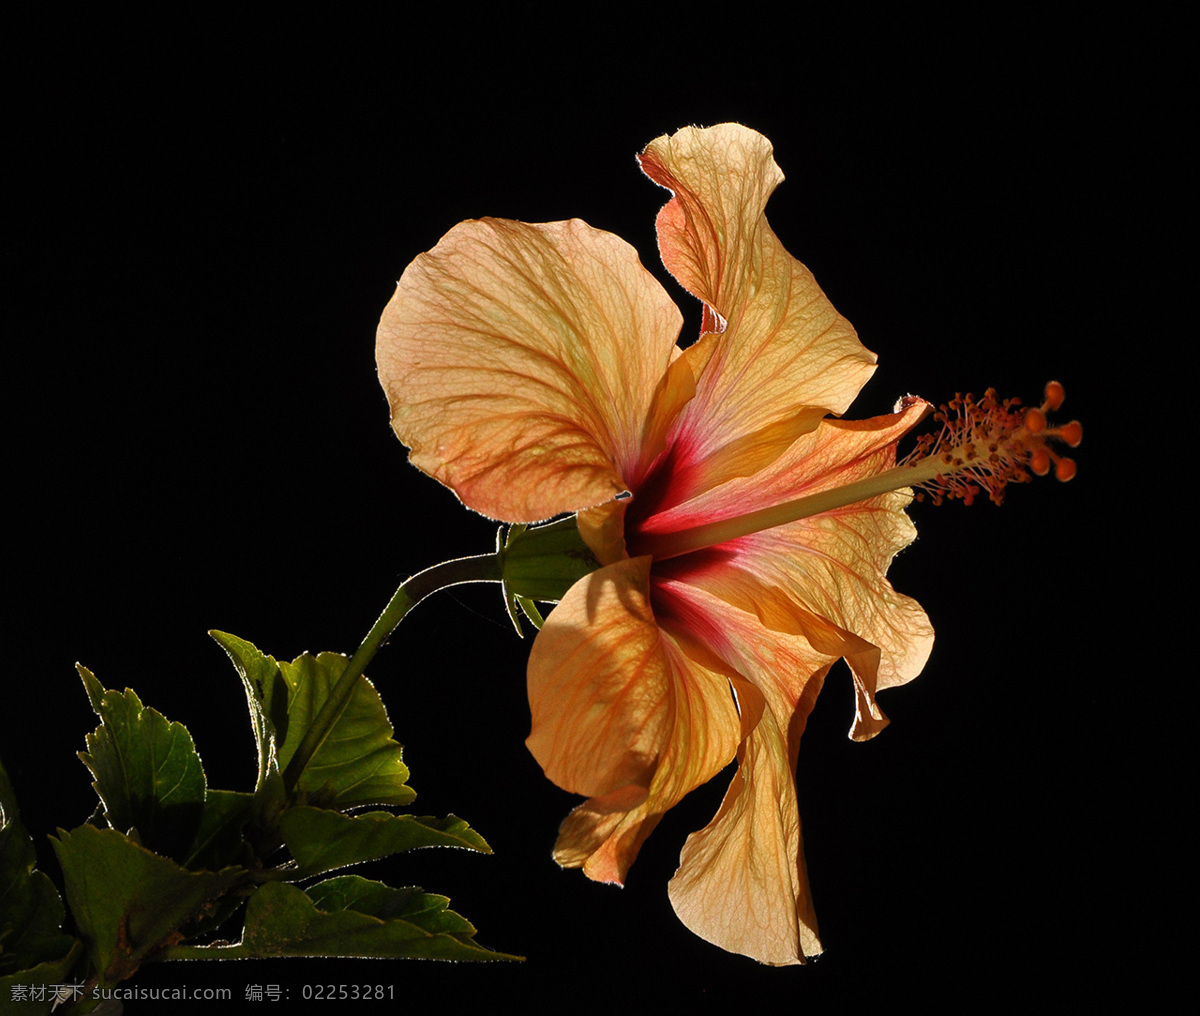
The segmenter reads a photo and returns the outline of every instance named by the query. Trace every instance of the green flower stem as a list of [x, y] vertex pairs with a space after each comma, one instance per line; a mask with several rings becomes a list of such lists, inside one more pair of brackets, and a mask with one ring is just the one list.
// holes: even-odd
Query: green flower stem
[[451, 586], [475, 582], [500, 582], [503, 578], [503, 556], [500, 552], [454, 559], [435, 565], [411, 577], [401, 584], [350, 660], [285, 769], [284, 782], [289, 792], [295, 788], [301, 774], [319, 749], [347, 706], [356, 682], [378, 650], [411, 609], [430, 594]]

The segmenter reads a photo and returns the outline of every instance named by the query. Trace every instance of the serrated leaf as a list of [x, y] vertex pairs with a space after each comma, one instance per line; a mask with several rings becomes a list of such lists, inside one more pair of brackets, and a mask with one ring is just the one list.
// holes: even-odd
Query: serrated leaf
[[273, 814], [283, 807], [286, 797], [277, 750], [287, 734], [289, 692], [278, 664], [250, 643], [235, 636], [215, 630], [208, 632], [228, 654], [243, 683], [248, 705], [258, 753], [258, 772], [255, 790], [255, 797], [261, 811]]
[[[402, 759], [402, 746], [392, 738], [393, 730], [381, 698], [366, 676], [359, 678], [348, 705], [301, 775], [298, 786], [311, 803], [344, 809], [365, 805], [408, 805], [417, 794], [406, 785], [410, 774]], [[323, 652], [316, 657], [306, 654], [280, 667], [292, 691], [289, 733], [281, 751], [281, 763], [286, 767], [301, 738], [349, 661], [343, 655]]]
[[[328, 808], [347, 809], [367, 805], [407, 805], [415, 799], [415, 792], [407, 784], [409, 773], [402, 759], [402, 747], [392, 738], [393, 730], [378, 692], [366, 677], [360, 677], [345, 710], [300, 775], [296, 788], [296, 799]], [[246, 686], [260, 746], [260, 782], [285, 768], [349, 660], [335, 653], [304, 654], [290, 663], [274, 661], [247, 642], [221, 632], [210, 633], [227, 650]]]
[[62, 931], [65, 910], [57, 889], [45, 873], [35, 870], [36, 854], [33, 842], [20, 821], [14, 792], [4, 766], [0, 762], [0, 975], [8, 975], [47, 963], [60, 962], [70, 951], [76, 939]]
[[99, 829], [86, 824], [69, 832], [61, 830], [52, 842], [64, 874], [65, 895], [78, 929], [86, 942], [102, 987], [129, 978], [147, 957], [177, 940], [177, 928], [203, 914], [217, 899], [247, 877], [241, 868], [229, 868], [219, 871], [187, 871], [168, 858], [155, 854], [114, 829]]
[[200, 824], [206, 791], [204, 772], [190, 734], [182, 724], [169, 721], [160, 713], [144, 706], [134, 691], [106, 690], [86, 667], [77, 667], [93, 708], [103, 723], [86, 740], [88, 751], [79, 755], [95, 778], [93, 785], [104, 806], [106, 821], [121, 832], [136, 828], [141, 842], [152, 850], [182, 860]]
[[253, 958], [281, 956], [391, 958], [414, 958], [481, 961], [512, 960], [521, 958], [496, 952], [474, 943], [475, 927], [448, 908], [449, 899], [412, 888], [400, 889], [355, 876], [342, 876], [317, 884], [306, 892], [287, 883], [269, 882], [258, 889], [247, 905], [243, 940], [236, 945], [178, 946], [169, 951], [168, 959]]
[[286, 845], [298, 864], [298, 870], [288, 876], [299, 878], [414, 849], [438, 846], [456, 847], [491, 853], [486, 841], [463, 820], [453, 815], [442, 818], [427, 816], [396, 815], [388, 812], [372, 812], [350, 816], [338, 812], [310, 807], [297, 806], [288, 810], [281, 818], [280, 829]]

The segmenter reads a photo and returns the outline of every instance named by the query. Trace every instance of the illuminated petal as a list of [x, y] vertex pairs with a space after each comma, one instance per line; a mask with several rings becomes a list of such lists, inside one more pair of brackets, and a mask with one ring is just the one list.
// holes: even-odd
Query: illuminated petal
[[[905, 530], [899, 523], [909, 498], [893, 492], [841, 513], [837, 520], [807, 520], [749, 537], [737, 551], [739, 568], [758, 573], [760, 594], [767, 588], [798, 606], [795, 631], [811, 638], [816, 624], [810, 617], [826, 622], [831, 637], [845, 640], [840, 655], [844, 655], [855, 679], [856, 715], [849, 736], [862, 741], [878, 733], [888, 722], [875, 700], [876, 691], [913, 680], [924, 667], [932, 647], [933, 629], [924, 610], [911, 598], [895, 591], [888, 580], [878, 552]], [[890, 544], [897, 549], [912, 540], [914, 529], [902, 541]], [[777, 567], [782, 560], [797, 563], [791, 570]]]
[[576, 584], [550, 615], [531, 652], [528, 679], [533, 728], [527, 744], [549, 778], [564, 789], [591, 796], [564, 821], [554, 856], [565, 866], [583, 866], [590, 878], [621, 883], [641, 844], [665, 812], [691, 790], [710, 779], [734, 757], [740, 729], [726, 674], [688, 655], [677, 639], [659, 630], [648, 597], [650, 559], [641, 557], [601, 568]]
[[378, 327], [377, 358], [396, 433], [411, 448], [410, 461], [452, 489], [466, 505], [486, 515], [512, 522], [532, 521], [605, 502], [626, 489], [625, 472], [633, 470], [641, 454], [650, 404], [671, 362], [681, 319], [677, 309], [623, 240], [575, 220], [535, 225], [487, 218], [461, 223], [406, 269]]
[[[669, 896], [680, 919], [694, 933], [721, 948], [775, 965], [795, 964], [822, 951], [804, 864], [794, 779], [786, 764], [786, 742], [772, 714], [759, 704], [757, 722], [746, 743], [739, 766], [716, 818], [704, 829], [690, 836], [682, 850], [680, 868], [669, 883]], [[738, 701], [744, 710], [761, 693], [746, 683], [738, 686]]]
[[658, 214], [659, 246], [665, 265], [682, 284], [706, 304], [705, 323], [712, 331], [684, 353], [697, 379], [697, 393], [678, 419], [677, 440], [684, 452], [676, 464], [674, 481], [681, 498], [735, 475], [746, 475], [765, 465], [827, 412], [843, 413], [874, 369], [875, 356], [861, 345], [852, 326], [833, 307], [806, 267], [788, 253], [771, 230], [763, 213], [769, 195], [783, 178], [765, 137], [735, 123], [706, 129], [688, 128], [650, 143], [639, 159], [645, 174], [675, 195]]
[[[877, 690], [907, 682], [921, 672], [932, 646], [933, 632], [926, 614], [914, 600], [895, 591], [885, 577], [893, 556], [915, 538], [916, 530], [903, 511], [911, 499], [906, 492], [891, 493], [731, 541], [703, 553], [661, 563], [655, 571], [706, 590], [741, 609], [754, 612], [770, 628], [802, 635], [818, 650], [845, 656], [855, 676], [857, 711], [851, 735], [860, 741], [876, 734], [888, 722], [874, 700]], [[666, 532], [789, 500], [878, 473], [895, 464], [895, 443], [919, 418], [925, 407], [915, 404], [896, 414], [858, 422], [824, 420], [818, 430], [802, 437], [766, 470], [750, 479], [736, 479], [652, 521]]]
[[754, 615], [736, 609], [694, 587], [664, 579], [654, 579], [654, 595], [663, 615], [699, 629], [701, 616], [707, 618], [711, 649], [723, 662], [746, 677], [733, 678], [742, 725], [743, 744], [739, 751], [739, 768], [712, 823], [688, 839], [681, 855], [681, 865], [670, 885], [670, 897], [678, 915], [693, 932], [723, 948], [772, 964], [793, 964], [821, 951], [805, 867], [795, 785], [795, 769], [801, 735], [833, 658], [813, 650], [804, 639], [765, 629]]

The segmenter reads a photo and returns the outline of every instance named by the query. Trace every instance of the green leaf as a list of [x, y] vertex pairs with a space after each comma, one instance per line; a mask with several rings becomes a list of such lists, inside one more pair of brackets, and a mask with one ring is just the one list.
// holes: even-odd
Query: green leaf
[[243, 938], [237, 945], [181, 946], [170, 949], [167, 959], [252, 958], [283, 956], [352, 956], [370, 958], [416, 958], [454, 960], [514, 960], [520, 957], [495, 952], [473, 942], [474, 926], [447, 907], [449, 900], [414, 888], [399, 889], [355, 876], [343, 876], [318, 883], [306, 892], [287, 883], [271, 882], [260, 887], [248, 903]]
[[[417, 794], [406, 784], [410, 773], [402, 760], [402, 747], [392, 738], [393, 730], [382, 701], [373, 685], [365, 676], [360, 678], [345, 710], [303, 772], [297, 786], [310, 803], [342, 809], [371, 804], [408, 805]], [[306, 654], [280, 666], [291, 690], [289, 731], [281, 752], [281, 764], [286, 767], [307, 728], [349, 661], [345, 656], [323, 652], [316, 657]]]
[[185, 867], [215, 869], [234, 864], [249, 864], [250, 860], [246, 853], [250, 849], [243, 836], [243, 829], [252, 816], [253, 794], [211, 789], [207, 791], [201, 822], [184, 863]]
[[[415, 799], [415, 792], [407, 784], [409, 773], [380, 696], [366, 676], [358, 679], [348, 705], [299, 777], [295, 799], [322, 807], [344, 809], [368, 805], [407, 805]], [[279, 772], [285, 768], [349, 660], [338, 653], [304, 654], [290, 663], [276, 661], [243, 640], [221, 632], [210, 633], [227, 650], [244, 682], [259, 743], [259, 787], [272, 786]]]
[[46, 874], [35, 870], [36, 856], [34, 844], [20, 821], [14, 792], [5, 769], [0, 762], [0, 977], [50, 962], [62, 961], [69, 953], [76, 940], [61, 930], [66, 911], [58, 892]]
[[[245, 837], [246, 826], [253, 817], [254, 794], [210, 789], [206, 798], [204, 815], [191, 850], [183, 865], [190, 870], [216, 870], [236, 865], [250, 869], [259, 867], [253, 846]], [[222, 897], [197, 920], [185, 929], [188, 938], [217, 928], [243, 906], [246, 897], [234, 893]]]
[[105, 817], [112, 827], [124, 832], [136, 827], [139, 840], [151, 850], [182, 860], [201, 822], [206, 790], [204, 772], [190, 734], [182, 724], [170, 722], [154, 709], [145, 708], [134, 691], [107, 691], [86, 667], [77, 667], [93, 708], [103, 723], [86, 740], [88, 751], [79, 755], [95, 777], [93, 785], [104, 805]]
[[242, 680], [247, 699], [258, 752], [258, 773], [254, 797], [260, 811], [273, 814], [283, 807], [286, 799], [277, 748], [287, 734], [289, 692], [279, 667], [274, 659], [262, 653], [251, 643], [216, 630], [208, 632], [225, 650]]
[[86, 824], [68, 832], [61, 830], [52, 842], [64, 874], [66, 898], [81, 935], [86, 941], [102, 987], [129, 978], [148, 957], [179, 940], [179, 927], [203, 915], [222, 896], [247, 877], [243, 868], [229, 868], [219, 871], [189, 872], [167, 858], [153, 853], [116, 830], [98, 828]]
[[397, 815], [386, 812], [372, 812], [350, 816], [338, 812], [310, 807], [297, 806], [288, 810], [281, 818], [280, 829], [286, 845], [296, 860], [299, 869], [288, 878], [298, 878], [321, 873], [349, 865], [423, 847], [450, 846], [491, 853], [490, 847], [464, 820], [452, 815], [441, 819], [430, 816]]

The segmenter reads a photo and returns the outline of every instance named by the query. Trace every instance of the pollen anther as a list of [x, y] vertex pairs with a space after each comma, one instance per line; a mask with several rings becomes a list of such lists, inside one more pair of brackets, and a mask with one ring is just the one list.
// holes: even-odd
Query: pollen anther
[[1058, 429], [1058, 434], [1061, 440], [1071, 447], [1076, 447], [1081, 443], [1082, 437], [1082, 427], [1079, 421], [1072, 421]]
[[1057, 381], [1052, 381], [1047, 383], [1045, 390], [1045, 400], [1042, 408], [1044, 413], [1045, 410], [1055, 411], [1060, 408], [1065, 397], [1065, 391], [1063, 386]]
[[[993, 389], [988, 389], [981, 399], [959, 394], [932, 417], [941, 427], [940, 433], [922, 436], [905, 464], [917, 472], [912, 486], [929, 495], [934, 504], [957, 498], [970, 505], [981, 491], [986, 491], [993, 502], [1002, 503], [1004, 488], [1010, 483], [1028, 482], [1033, 475], [1046, 476], [1053, 467], [1056, 478], [1064, 482], [1074, 477], [1077, 468], [1073, 460], [1058, 455], [1046, 442], [1077, 446], [1082, 438], [1082, 428], [1077, 420], [1059, 427], [1050, 425], [1046, 413], [1060, 408], [1065, 394], [1062, 384], [1051, 382], [1046, 386], [1045, 400], [1040, 408], [1021, 409], [1020, 399], [999, 399]], [[987, 456], [976, 453], [979, 446], [988, 448]]]

